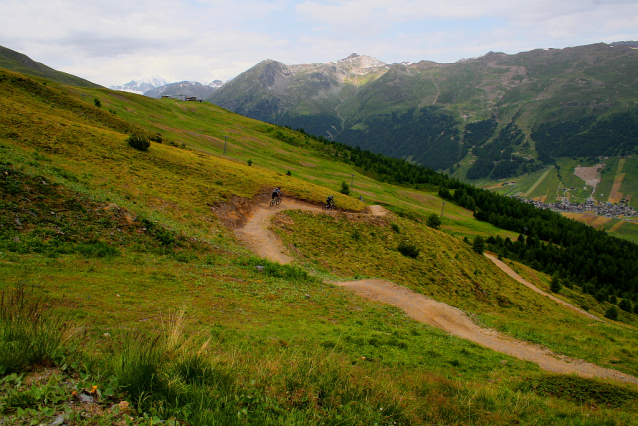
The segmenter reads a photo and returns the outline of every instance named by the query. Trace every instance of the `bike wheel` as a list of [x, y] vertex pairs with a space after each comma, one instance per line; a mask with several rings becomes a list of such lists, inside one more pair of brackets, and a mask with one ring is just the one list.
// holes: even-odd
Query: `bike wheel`
[[275, 202], [277, 206], [278, 205], [281, 203], [281, 197], [277, 197]]
[[271, 199], [270, 204], [271, 208], [275, 203], [275, 199]]
[[323, 206], [323, 210], [328, 210], [330, 207], [330, 205], [328, 204], [324, 204]]

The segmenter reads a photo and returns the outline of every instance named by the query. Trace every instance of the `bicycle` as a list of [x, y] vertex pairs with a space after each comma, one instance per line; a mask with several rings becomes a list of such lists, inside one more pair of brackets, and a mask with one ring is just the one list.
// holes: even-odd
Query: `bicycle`
[[272, 198], [270, 202], [270, 206], [273, 207], [271, 206], [279, 205], [281, 202], [281, 197], [277, 196], [277, 197]]
[[336, 210], [336, 204], [333, 202], [329, 203], [327, 203], [323, 204], [323, 210]]

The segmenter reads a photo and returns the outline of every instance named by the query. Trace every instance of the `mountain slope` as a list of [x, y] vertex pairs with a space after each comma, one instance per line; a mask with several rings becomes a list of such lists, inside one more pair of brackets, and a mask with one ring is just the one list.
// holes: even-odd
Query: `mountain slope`
[[[494, 352], [410, 319], [400, 310], [366, 300], [336, 286], [323, 283], [308, 271], [333, 279], [373, 276], [381, 269], [422, 294], [443, 299], [466, 310], [474, 320], [521, 339], [548, 345], [552, 350], [632, 374], [637, 373], [635, 314], [619, 313], [625, 323], [591, 321], [520, 286], [458, 238], [493, 235], [516, 240], [517, 233], [503, 231], [473, 218], [470, 210], [448, 201], [441, 231], [423, 225], [427, 214], [441, 211], [442, 201], [433, 185], [396, 186], [355, 165], [351, 152], [284, 128], [249, 119], [209, 104], [162, 100], [103, 89], [56, 87], [3, 70], [0, 86], [5, 96], [0, 99], [0, 245], [0, 289], [23, 288], [48, 297], [47, 305], [78, 316], [64, 319], [76, 332], [67, 335], [55, 356], [6, 376], [1, 392], [6, 421], [20, 423], [23, 417], [45, 423], [83, 401], [71, 393], [94, 399], [89, 389], [97, 385], [100, 403], [115, 410], [100, 410], [104, 423], [148, 424], [150, 418], [194, 424], [280, 424], [329, 422], [354, 425], [399, 423], [407, 425], [479, 423], [497, 425], [536, 421], [540, 416], [554, 424], [630, 424], [636, 420], [636, 392], [633, 387], [540, 372], [535, 365]], [[297, 266], [281, 265], [253, 256], [233, 232], [251, 213], [253, 203], [266, 203], [272, 186], [283, 186], [283, 208], [289, 196], [317, 205], [334, 192], [342, 212], [311, 215], [293, 211], [277, 215], [271, 225], [289, 241]], [[565, 289], [561, 296], [585, 303], [598, 315], [611, 305], [575, 290]], [[365, 210], [359, 194], [368, 202], [382, 203], [398, 213], [390, 213], [382, 220], [353, 212]], [[162, 136], [143, 152], [125, 143], [130, 131]], [[399, 253], [397, 244], [407, 238], [423, 248], [415, 259]], [[549, 277], [514, 263], [514, 267], [546, 289]], [[43, 389], [48, 396], [35, 406], [11, 408]], [[566, 381], [579, 384], [577, 396], [563, 389]], [[354, 196], [336, 193], [346, 181]], [[43, 381], [37, 365], [49, 367]]]
[[[474, 179], [490, 176], [498, 163], [503, 163], [495, 176], [504, 177], [520, 174], [527, 157], [534, 167], [552, 163], [552, 158], [567, 155], [591, 135], [608, 134], [620, 119], [628, 130], [611, 136], [605, 144], [595, 142], [575, 154], [584, 156], [629, 154], [636, 151], [636, 107], [638, 103], [638, 50], [629, 43], [599, 44], [562, 49], [539, 49], [514, 55], [491, 52], [481, 57], [450, 64], [427, 62], [388, 65], [377, 62], [358, 69], [368, 71], [361, 75], [342, 73], [341, 66], [346, 60], [334, 63], [288, 66], [272, 61], [263, 62], [239, 76], [211, 97], [210, 101], [244, 115], [295, 128], [303, 128], [308, 132], [396, 157], [407, 158], [439, 170], [447, 169], [464, 158], [475, 147], [474, 158], [482, 159], [469, 177]], [[466, 125], [496, 119], [497, 126], [480, 141], [472, 140]], [[428, 133], [429, 124], [419, 127], [423, 120], [433, 122], [450, 120], [455, 130], [436, 128], [437, 137]], [[488, 146], [486, 152], [480, 151], [481, 145], [499, 138], [499, 131], [508, 126], [522, 137], [503, 135], [498, 143]], [[552, 133], [551, 146], [544, 141], [548, 132]]]
[[7, 48], [0, 46], [0, 68], [22, 73], [29, 75], [46, 78], [52, 81], [63, 84], [68, 85], [86, 87], [100, 87], [99, 85], [72, 75], [55, 70], [43, 64], [34, 61], [25, 55]]

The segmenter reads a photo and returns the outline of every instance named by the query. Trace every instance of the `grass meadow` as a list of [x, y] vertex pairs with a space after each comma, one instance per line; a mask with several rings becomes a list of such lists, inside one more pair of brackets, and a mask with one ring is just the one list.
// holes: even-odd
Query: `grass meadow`
[[[126, 93], [53, 85], [0, 70], [0, 205], [0, 423], [8, 425], [55, 424], [92, 425], [511, 425], [636, 425], [638, 388], [614, 382], [548, 374], [535, 365], [488, 350], [410, 319], [400, 310], [366, 300], [318, 278], [384, 277], [464, 310], [482, 323], [564, 353], [636, 374], [635, 315], [623, 319], [625, 325], [593, 325], [520, 287], [462, 242], [463, 235], [513, 235], [474, 220], [469, 211], [446, 203], [440, 232], [420, 223], [430, 212], [440, 213], [443, 203], [431, 192], [379, 183], [336, 158], [336, 154], [301, 133], [244, 118], [209, 104], [156, 100]], [[332, 216], [294, 212], [281, 213], [288, 225], [277, 232], [298, 254], [297, 265], [285, 266], [254, 257], [235, 237], [231, 227], [248, 214], [247, 202], [281, 184], [284, 194], [318, 204], [333, 193], [341, 209], [361, 213], [369, 202], [388, 206], [393, 214], [380, 218], [341, 212]], [[126, 145], [128, 133], [162, 134], [145, 152]], [[407, 238], [422, 250], [416, 259], [403, 257], [395, 247]], [[352, 197], [337, 193], [343, 180], [352, 186]], [[605, 309], [592, 303], [591, 313]], [[93, 98], [99, 98], [103, 107], [94, 107]]]

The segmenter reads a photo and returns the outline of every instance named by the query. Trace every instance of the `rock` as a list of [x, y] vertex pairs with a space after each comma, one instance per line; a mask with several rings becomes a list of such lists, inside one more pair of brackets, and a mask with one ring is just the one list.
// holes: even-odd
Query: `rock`
[[20, 227], [22, 227], [22, 225], [19, 219], [19, 218], [16, 217], [15, 220], [15, 224]]
[[65, 414], [61, 414], [57, 416], [56, 417], [52, 423], [48, 426], [57, 426], [61, 425], [65, 423], [67, 419], [67, 415]]
[[259, 266], [255, 266], [255, 269], [259, 272], [263, 272], [264, 270], [264, 266], [258, 265]]
[[17, 236], [16, 235], [13, 239], [14, 242], [19, 242], [21, 241], [19, 237]]
[[308, 299], [310, 299], [311, 296], [309, 294], [305, 294], [305, 297]]

